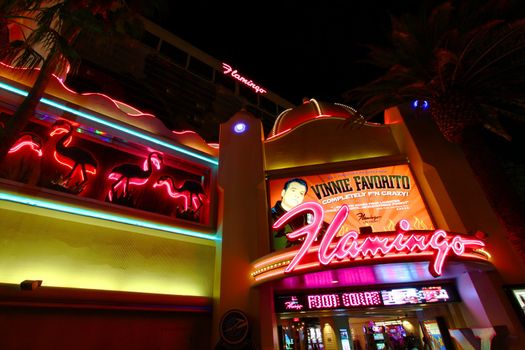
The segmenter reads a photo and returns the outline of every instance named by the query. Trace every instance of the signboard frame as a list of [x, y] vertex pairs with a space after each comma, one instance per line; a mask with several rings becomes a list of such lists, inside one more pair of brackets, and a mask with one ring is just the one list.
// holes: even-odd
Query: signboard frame
[[[395, 192], [402, 192], [408, 196], [407, 192], [412, 191], [411, 198], [419, 213], [423, 213], [422, 226], [412, 224], [412, 229], [422, 229], [431, 230], [436, 228], [435, 221], [431, 213], [409, 162], [394, 161], [371, 164], [351, 167], [348, 163], [335, 167], [327, 165], [315, 167], [302, 167], [286, 169], [286, 171], [268, 173], [266, 177], [267, 199], [269, 210], [268, 220], [270, 229], [269, 234], [270, 246], [273, 252], [290, 246], [290, 242], [285, 239], [275, 237], [284, 235], [289, 232], [278, 233], [272, 229], [272, 225], [283, 212], [276, 209], [278, 200], [285, 201], [281, 197], [286, 181], [297, 178], [306, 180], [308, 188], [303, 202], [312, 201], [320, 203], [324, 202], [323, 207], [327, 208], [325, 222], [329, 223], [341, 204], [351, 204], [355, 202], [351, 196], [365, 195], [374, 200], [373, 196], [384, 196], [380, 193]], [[394, 226], [400, 219], [406, 219], [403, 213], [395, 214], [395, 210], [403, 210], [400, 202], [395, 203], [398, 199], [391, 199], [392, 204], [386, 203], [378, 204], [381, 208], [362, 211], [362, 222], [358, 224], [355, 218], [344, 226], [341, 230], [356, 230], [379, 233], [395, 230]], [[380, 227], [373, 222], [379, 219], [373, 214], [367, 214], [381, 209], [390, 216], [388, 220], [390, 227]], [[368, 190], [366, 185], [356, 183], [354, 177], [360, 179], [375, 180], [377, 185], [385, 187], [385, 189]], [[410, 189], [390, 189], [386, 187], [403, 187], [401, 176], [409, 177]], [[366, 207], [365, 199], [360, 198], [355, 207]], [[332, 195], [323, 190], [322, 186], [329, 191], [331, 186], [336, 193]], [[404, 175], [396, 175], [388, 174], [400, 170]], [[335, 200], [334, 205], [326, 204], [328, 200]], [[351, 214], [359, 214], [355, 210], [351, 207]], [[303, 220], [306, 224], [308, 219], [305, 215]], [[386, 205], [392, 205], [392, 209], [388, 209]], [[320, 179], [314, 183], [312, 179]]]
[[[454, 282], [449, 280], [444, 280], [439, 283], [431, 282], [427, 283], [388, 285], [379, 285], [375, 288], [350, 286], [345, 288], [314, 290], [310, 291], [306, 290], [299, 291], [295, 293], [291, 292], [287, 292], [277, 293], [274, 297], [275, 313], [302, 312], [304, 311], [309, 312], [333, 310], [350, 310], [371, 307], [383, 307], [387, 308], [396, 307], [403, 307], [430, 304], [442, 304], [450, 302], [461, 302], [460, 295]], [[446, 290], [448, 298], [446, 299], [429, 302], [420, 301], [404, 302], [389, 305], [384, 303], [384, 292], [397, 291], [411, 289], [415, 289], [421, 292], [425, 290], [437, 288], [435, 287], [440, 287]], [[308, 302], [309, 296], [315, 296], [321, 298], [325, 295], [328, 302], [334, 302], [335, 295], [339, 296], [338, 302], [340, 307], [336, 306], [330, 307], [309, 307]], [[369, 294], [371, 305], [354, 305], [344, 306], [342, 300], [344, 294], [348, 303], [353, 293], [355, 298], [366, 298], [365, 294]], [[287, 308], [286, 303], [293, 300], [296, 307]], [[380, 303], [372, 302], [376, 296], [380, 296]]]

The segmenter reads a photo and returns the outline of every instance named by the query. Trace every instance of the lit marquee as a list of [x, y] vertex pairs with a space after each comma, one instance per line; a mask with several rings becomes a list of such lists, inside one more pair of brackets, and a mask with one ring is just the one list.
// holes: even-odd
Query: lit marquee
[[307, 295], [308, 307], [310, 310], [319, 309], [328, 309], [345, 307], [346, 308], [350, 307], [369, 306], [382, 305], [382, 303], [379, 291], [372, 291], [368, 292], [359, 292], [335, 294], [323, 294]]
[[448, 283], [447, 285], [419, 286], [402, 288], [358, 291], [337, 291], [329, 293], [320, 293], [312, 294], [304, 293], [292, 295], [281, 295], [275, 297], [275, 307], [277, 312], [310, 311], [318, 310], [347, 309], [375, 306], [386, 306], [416, 304], [428, 304], [459, 301], [458, 294], [454, 285]]

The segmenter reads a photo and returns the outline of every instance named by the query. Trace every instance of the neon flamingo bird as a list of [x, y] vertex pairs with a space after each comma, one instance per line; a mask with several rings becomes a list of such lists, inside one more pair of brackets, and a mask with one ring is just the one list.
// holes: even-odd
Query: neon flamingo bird
[[16, 153], [20, 150], [24, 148], [28, 148], [29, 150], [34, 151], [41, 158], [43, 154], [42, 149], [42, 139], [38, 135], [28, 132], [22, 134], [10, 149], [8, 152], [10, 154]]
[[[178, 188], [175, 184], [173, 177], [168, 175], [163, 175], [156, 182], [153, 187], [157, 187], [166, 186], [168, 194], [173, 198], [184, 197], [184, 211], [188, 210], [188, 201], [190, 202], [196, 214], [200, 210], [203, 204], [203, 198], [206, 199], [207, 197], [202, 186], [199, 182], [192, 180], [184, 180], [182, 184]], [[188, 195], [184, 194], [186, 191]]]
[[56, 143], [54, 155], [55, 159], [60, 163], [70, 168], [70, 172], [64, 177], [64, 180], [67, 185], [73, 176], [76, 169], [80, 166], [82, 179], [76, 186], [80, 188], [88, 181], [88, 173], [96, 175], [97, 163], [92, 154], [82, 148], [75, 146], [69, 146], [72, 140], [72, 134], [74, 129], [70, 123], [63, 121], [58, 121], [53, 126], [50, 136], [60, 135], [66, 133]]
[[109, 179], [116, 180], [111, 186], [110, 192], [108, 194], [110, 201], [112, 201], [113, 196], [116, 192], [118, 186], [122, 183], [124, 184], [124, 188], [122, 194], [125, 198], [128, 194], [129, 184], [137, 184], [142, 185], [146, 183], [151, 175], [154, 165], [157, 170], [160, 169], [163, 159], [161, 154], [157, 152], [153, 152], [149, 154], [142, 168], [138, 165], [134, 164], [123, 164], [113, 168], [108, 177]]

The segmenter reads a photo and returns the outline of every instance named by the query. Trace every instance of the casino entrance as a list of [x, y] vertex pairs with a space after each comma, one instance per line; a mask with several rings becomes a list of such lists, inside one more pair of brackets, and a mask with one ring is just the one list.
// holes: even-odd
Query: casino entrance
[[439, 350], [454, 349], [447, 329], [455, 327], [455, 317], [459, 317], [460, 300], [454, 284], [443, 283], [438, 285], [415, 284], [363, 289], [362, 290], [336, 289], [323, 291], [290, 293], [275, 296], [276, 313], [280, 350], [403, 350], [424, 349]]
[[[378, 309], [362, 309], [351, 311], [334, 311], [291, 313], [281, 313], [277, 315], [278, 320], [279, 350], [379, 350], [386, 349], [398, 350], [427, 349], [438, 350], [453, 349], [446, 329], [454, 323], [448, 305], [439, 306], [392, 308], [383, 307]], [[427, 347], [423, 346], [428, 343]]]

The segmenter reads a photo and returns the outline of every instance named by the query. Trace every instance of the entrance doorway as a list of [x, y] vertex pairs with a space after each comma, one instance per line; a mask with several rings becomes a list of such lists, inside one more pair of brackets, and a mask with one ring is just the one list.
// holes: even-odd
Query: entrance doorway
[[341, 312], [334, 310], [323, 312], [302, 312], [294, 314], [286, 313], [278, 314], [278, 328], [280, 349], [287, 350], [420, 350], [447, 350], [446, 339], [448, 332], [444, 334], [443, 324], [447, 324], [449, 317], [447, 305], [440, 305], [431, 307], [391, 308], [364, 309]]

